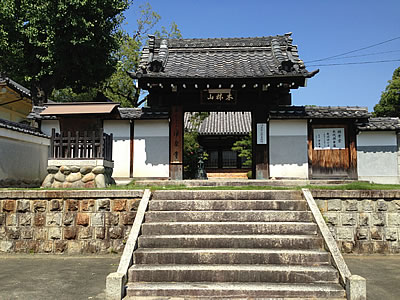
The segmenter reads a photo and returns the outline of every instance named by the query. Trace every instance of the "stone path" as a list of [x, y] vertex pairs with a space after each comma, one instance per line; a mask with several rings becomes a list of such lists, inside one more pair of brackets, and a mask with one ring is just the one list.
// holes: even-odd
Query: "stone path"
[[372, 255], [370, 256], [344, 256], [346, 262], [352, 274], [363, 276], [367, 279], [367, 300], [396, 300], [400, 299], [400, 255], [384, 256]]
[[105, 299], [105, 280], [107, 275], [117, 269], [119, 261], [119, 255], [95, 256], [81, 256], [41, 255], [19, 255], [0, 255], [0, 299], [5, 300], [17, 299], [46, 300], [56, 300]]
[[[51, 299], [68, 300], [105, 299], [105, 279], [108, 273], [115, 271], [119, 262], [119, 255], [93, 256], [37, 255], [12, 255], [0, 254], [0, 300], [19, 299], [46, 300]], [[397, 300], [400, 296], [400, 255], [394, 256], [344, 256], [352, 273], [364, 276], [367, 280], [367, 290], [368, 300]]]

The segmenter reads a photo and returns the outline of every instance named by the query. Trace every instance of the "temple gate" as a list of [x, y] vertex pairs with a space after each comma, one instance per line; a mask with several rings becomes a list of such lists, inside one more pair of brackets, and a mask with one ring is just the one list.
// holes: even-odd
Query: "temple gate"
[[308, 72], [298, 56], [297, 46], [292, 44], [291, 32], [282, 36], [277, 36], [250, 38], [192, 39], [163, 39], [150, 36], [148, 46], [144, 47], [138, 71], [129, 75], [136, 80], [139, 88], [149, 91], [147, 102], [153, 111], [168, 111], [170, 118], [170, 179], [183, 179], [183, 157], [184, 111], [251, 111], [252, 115], [253, 148], [252, 173], [256, 179], [269, 179], [268, 131], [270, 111], [291, 105], [291, 97], [290, 90], [306, 86], [307, 79], [313, 77], [318, 71]]

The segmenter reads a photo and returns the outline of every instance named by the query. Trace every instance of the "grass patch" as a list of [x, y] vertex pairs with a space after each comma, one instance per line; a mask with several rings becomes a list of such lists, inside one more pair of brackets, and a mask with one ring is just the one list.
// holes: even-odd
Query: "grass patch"
[[340, 185], [329, 185], [321, 186], [311, 185], [303, 186], [303, 188], [313, 189], [334, 190], [398, 190], [400, 189], [400, 185], [398, 184], [377, 184], [365, 182], [351, 182], [351, 183]]
[[[357, 181], [346, 184], [330, 185], [316, 185], [294, 186], [257, 186], [253, 185], [235, 186], [187, 186], [183, 184], [177, 185], [142, 185], [132, 182], [126, 185], [118, 186], [114, 185], [104, 188], [108, 190], [137, 190], [150, 189], [151, 191], [158, 190], [299, 190], [303, 188], [307, 188], [311, 190], [400, 190], [400, 184], [376, 184], [365, 182]], [[1, 188], [0, 190], [98, 190], [95, 188], [60, 188], [58, 189], [54, 188]]]
[[376, 184], [365, 182], [352, 182], [347, 184], [329, 185], [316, 185], [294, 186], [256, 186], [252, 185], [236, 186], [187, 186], [183, 184], [181, 185], [141, 185], [129, 184], [120, 188], [127, 189], [140, 189], [161, 190], [299, 190], [305, 188], [312, 190], [400, 190], [400, 184]]
[[137, 185], [139, 186], [133, 186], [132, 189], [139, 189], [162, 190], [286, 190], [301, 189], [301, 187], [287, 186], [286, 187], [280, 186], [250, 186], [252, 185], [246, 186], [193, 186], [177, 185], [155, 186], [143, 186]]

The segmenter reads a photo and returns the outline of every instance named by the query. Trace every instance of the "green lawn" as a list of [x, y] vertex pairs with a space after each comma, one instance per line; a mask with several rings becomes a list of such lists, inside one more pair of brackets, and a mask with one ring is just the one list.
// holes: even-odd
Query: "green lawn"
[[[106, 188], [113, 190], [140, 189], [163, 190], [183, 190], [187, 189], [194, 190], [298, 190], [303, 188], [307, 188], [311, 190], [318, 190], [322, 189], [327, 190], [400, 190], [400, 184], [373, 184], [365, 182], [352, 182], [347, 184], [335, 185], [329, 185], [319, 186], [315, 185], [295, 186], [254, 186], [250, 185], [242, 186], [201, 186], [199, 187], [187, 186], [183, 184], [179, 185], [141, 185], [137, 185], [133, 182], [127, 185], [119, 186], [114, 185]], [[45, 189], [37, 188], [11, 188], [14, 190], [77, 190], [76, 188], [60, 189], [49, 188]], [[11, 190], [6, 188], [0, 188], [0, 190]], [[96, 190], [94, 189], [81, 189], [84, 190]]]
[[352, 182], [348, 184], [319, 186], [315, 185], [295, 186], [254, 186], [250, 185], [246, 186], [214, 186], [190, 187], [183, 185], [179, 185], [151, 186], [135, 185], [135, 183], [132, 183], [125, 186], [119, 186], [114, 188], [121, 189], [145, 189], [145, 188], [153, 190], [182, 190], [186, 189], [195, 190], [294, 190], [292, 189], [299, 190], [305, 188], [312, 190], [324, 189], [329, 190], [396, 190], [400, 189], [400, 185], [392, 184], [373, 184], [365, 182]]

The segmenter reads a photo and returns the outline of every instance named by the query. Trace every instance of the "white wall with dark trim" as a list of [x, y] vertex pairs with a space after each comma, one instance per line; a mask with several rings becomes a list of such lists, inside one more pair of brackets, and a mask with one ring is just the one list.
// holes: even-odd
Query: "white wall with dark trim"
[[270, 177], [283, 178], [295, 178], [304, 179], [308, 178], [307, 136], [307, 120], [271, 120], [269, 123], [269, 137]]
[[104, 132], [107, 134], [113, 134], [113, 153], [112, 158], [114, 162], [114, 167], [112, 176], [116, 178], [130, 178], [130, 120], [104, 120], [103, 124]]
[[18, 182], [25, 183], [35, 183], [40, 184], [47, 174], [47, 169], [48, 149], [51, 141], [48, 138], [36, 136], [31, 134], [18, 132], [10, 129], [0, 128], [0, 182], [6, 182], [11, 180], [17, 184]]
[[375, 183], [380, 183], [395, 184], [399, 183], [399, 164], [398, 160], [399, 154], [397, 135], [395, 131], [361, 131], [357, 136], [357, 158], [358, 180], [364, 180], [371, 181]]
[[133, 177], [140, 178], [148, 177], [149, 178], [169, 178], [169, 119], [163, 119], [161, 120], [135, 120], [134, 127], [134, 150], [133, 173]]
[[52, 130], [54, 127], [56, 133], [60, 133], [60, 125], [58, 120], [43, 120], [42, 119], [40, 128], [43, 133], [49, 136], [51, 136]]

